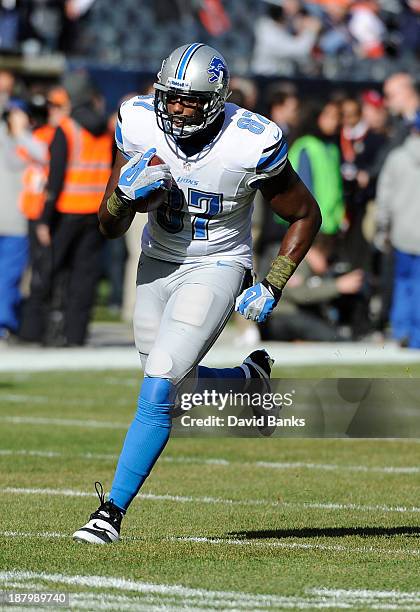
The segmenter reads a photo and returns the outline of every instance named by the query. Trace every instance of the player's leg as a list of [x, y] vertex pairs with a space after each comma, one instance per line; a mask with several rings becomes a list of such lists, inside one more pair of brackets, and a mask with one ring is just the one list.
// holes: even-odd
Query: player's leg
[[[147, 376], [168, 378], [177, 384], [194, 369], [211, 347], [225, 326], [232, 312], [235, 299], [242, 286], [246, 272], [240, 264], [218, 267], [217, 262], [191, 266], [184, 266], [174, 284], [155, 343], [146, 363]], [[244, 372], [236, 368], [226, 368], [224, 373], [243, 378]]]
[[[272, 361], [265, 350], [256, 350], [249, 355], [240, 366], [228, 368], [212, 368], [200, 365], [197, 368], [195, 374], [197, 378], [196, 392], [200, 392], [200, 380], [213, 380], [215, 386], [219, 380], [223, 386], [223, 381], [228, 379], [232, 380], [243, 379], [254, 377], [269, 377], [272, 365]], [[231, 308], [225, 320], [221, 321], [218, 329], [212, 336], [211, 342], [206, 342], [202, 349], [198, 362], [205, 356], [224, 328], [232, 312], [233, 307]], [[251, 270], [244, 268], [242, 282], [238, 290], [238, 295], [245, 289], [253, 284], [253, 276]], [[216, 264], [216, 272], [217, 283], [220, 283], [220, 270], [224, 268], [229, 268], [228, 264], [224, 263], [223, 267]], [[235, 268], [235, 263], [231, 265]], [[227, 284], [230, 279], [226, 279]]]
[[197, 375], [198, 381], [202, 380], [211, 380], [222, 381], [225, 379], [242, 379], [253, 378], [258, 371], [258, 378], [269, 378], [273, 361], [264, 349], [257, 349], [246, 358], [241, 365], [230, 368], [211, 368], [204, 366], [198, 366], [197, 371]]
[[[215, 314], [220, 317], [219, 323], [210, 319], [203, 312], [203, 325], [196, 321], [202, 332], [190, 333], [201, 345], [201, 349], [195, 353], [195, 366], [199, 363], [207, 353], [222, 331], [233, 310], [234, 301], [241, 292], [253, 283], [253, 277], [250, 270], [243, 270], [242, 280], [238, 285], [238, 280], [233, 277], [233, 269], [243, 269], [235, 264], [219, 266], [217, 264], [202, 271], [198, 269], [189, 276], [189, 280], [192, 284], [196, 279], [197, 285], [192, 285], [189, 291], [180, 293], [177, 301], [180, 305], [182, 311], [187, 312], [189, 302], [192, 309], [197, 308], [198, 298], [205, 302], [206, 290], [210, 289], [215, 296], [220, 289], [224, 296], [228, 287], [231, 289], [230, 297], [233, 301], [224, 312], [215, 309]], [[245, 392], [252, 387], [255, 392], [265, 393], [271, 391], [270, 382], [271, 371], [274, 361], [264, 349], [254, 350], [239, 366], [228, 368], [212, 368], [200, 365], [194, 368], [195, 381], [187, 380], [178, 387], [178, 398], [183, 392], [194, 393], [201, 395], [210, 388], [220, 393], [224, 393], [233, 386], [238, 392]], [[257, 405], [252, 408], [257, 417], [264, 416], [264, 423], [260, 429], [263, 435], [271, 435], [273, 428], [268, 428], [265, 418], [279, 410], [261, 412]], [[204, 277], [206, 281], [206, 286], [201, 288], [198, 281]], [[177, 406], [174, 416], [182, 415], [182, 410]], [[190, 363], [194, 357], [190, 353], [189, 359]], [[191, 301], [187, 298], [191, 290]], [[212, 305], [209, 310], [214, 310]]]
[[[110, 496], [110, 501], [106, 502], [101, 497], [101, 506], [86, 526], [74, 534], [75, 539], [99, 543], [112, 542], [118, 540], [121, 517], [137, 493], [163, 449], [169, 437], [172, 411], [174, 406], [176, 386], [197, 364], [213, 343], [226, 323], [243, 282], [244, 270], [237, 266], [222, 271], [212, 266], [181, 267], [177, 272], [163, 274], [161, 261], [159, 274], [166, 280], [159, 279], [161, 296], [164, 301], [165, 295], [161, 285], [166, 284], [166, 296], [171, 295], [164, 309], [155, 341], [156, 327], [137, 321], [136, 334], [140, 335], [136, 343], [144, 358], [153, 343], [145, 367], [145, 379], [141, 389], [136, 416], [129, 429], [118, 464]], [[156, 312], [154, 308], [146, 308], [140, 298], [138, 305], [142, 313]], [[237, 377], [245, 378], [243, 368], [238, 368]], [[153, 285], [154, 278], [149, 278], [148, 289]], [[139, 293], [144, 295], [144, 287], [139, 287]], [[105, 527], [107, 519], [110, 525]]]
[[166, 285], [162, 295], [168, 297], [155, 340], [151, 348], [144, 316], [136, 326], [137, 346], [143, 354], [150, 350], [145, 367], [145, 378], [141, 389], [136, 416], [128, 432], [118, 464], [110, 494], [113, 504], [123, 511], [127, 510], [166, 444], [170, 433], [177, 384], [192, 370], [222, 329], [232, 310], [235, 298], [241, 286], [244, 274], [242, 267], [237, 266], [227, 271], [214, 270], [215, 266], [178, 266], [176, 271], [165, 274], [160, 264], [161, 286]]
[[[246, 390], [251, 379], [258, 379], [260, 389], [268, 392], [272, 361], [265, 350], [254, 351], [240, 366], [232, 368], [209, 368], [197, 365], [209, 350], [223, 329], [232, 312], [235, 299], [249, 280], [250, 273], [238, 264], [219, 266], [215, 263], [201, 266], [195, 266], [185, 275], [180, 284], [171, 296], [166, 309], [155, 345], [149, 356], [145, 371], [152, 376], [166, 376], [178, 383], [188, 377], [178, 388], [178, 397], [185, 392], [199, 393], [210, 387], [218, 392], [226, 392], [227, 381], [233, 382], [238, 390]], [[178, 407], [173, 416], [182, 414]], [[167, 371], [161, 368], [167, 363]]]
[[[151, 400], [159, 402], [159, 398], [153, 396], [149, 380], [145, 379], [140, 392], [137, 412], [128, 430], [118, 464], [110, 499], [106, 501], [101, 485], [97, 482], [97, 491], [100, 502], [99, 508], [90, 516], [90, 520], [80, 529], [75, 532], [73, 536], [76, 541], [95, 543], [109, 543], [118, 541], [121, 521], [126, 508], [124, 499], [128, 493], [129, 498], [138, 485], [138, 471], [147, 472], [154, 462], [152, 454], [160, 454], [160, 448], [164, 446], [169, 435], [169, 429], [166, 425], [165, 416], [160, 415], [158, 405], [156, 419], [150, 413], [154, 408], [149, 406]], [[142, 255], [139, 264], [137, 282], [137, 296], [134, 317], [134, 328], [136, 343], [144, 367], [147, 357], [156, 337], [166, 302], [165, 296], [162, 292], [159, 270], [163, 275], [173, 271], [163, 262], [158, 262]], [[162, 428], [157, 424], [158, 420], [164, 421]], [[118, 504], [113, 503], [113, 496], [118, 498]]]

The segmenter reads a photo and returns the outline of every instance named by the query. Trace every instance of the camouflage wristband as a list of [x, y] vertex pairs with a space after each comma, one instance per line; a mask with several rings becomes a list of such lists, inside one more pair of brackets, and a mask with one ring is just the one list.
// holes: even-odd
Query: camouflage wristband
[[108, 199], [106, 205], [109, 213], [113, 216], [119, 218], [129, 215], [131, 211], [130, 205], [119, 197], [115, 190]]
[[279, 254], [273, 262], [270, 270], [266, 277], [268, 283], [277, 289], [282, 290], [291, 276], [295, 270], [297, 266], [297, 264], [291, 260], [288, 256], [280, 255]]

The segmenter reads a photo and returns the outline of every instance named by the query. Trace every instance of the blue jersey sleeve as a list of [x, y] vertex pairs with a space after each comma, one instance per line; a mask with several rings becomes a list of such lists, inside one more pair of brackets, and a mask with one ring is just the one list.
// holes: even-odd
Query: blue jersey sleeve
[[130, 159], [138, 152], [142, 152], [148, 148], [136, 132], [139, 125], [146, 128], [151, 110], [153, 111], [153, 106], [147, 101], [151, 96], [136, 96], [123, 102], [118, 112], [117, 120], [115, 130], [115, 140], [118, 150], [123, 154], [126, 159]]
[[118, 150], [124, 154], [124, 146], [122, 132], [122, 119], [121, 112], [119, 109], [118, 113], [116, 125], [115, 130], [115, 140]]
[[259, 175], [261, 179], [270, 177], [280, 173], [286, 164], [288, 153], [288, 147], [286, 139], [283, 135], [281, 130], [277, 125], [272, 122], [267, 126], [267, 137], [259, 159], [256, 165], [256, 174]]

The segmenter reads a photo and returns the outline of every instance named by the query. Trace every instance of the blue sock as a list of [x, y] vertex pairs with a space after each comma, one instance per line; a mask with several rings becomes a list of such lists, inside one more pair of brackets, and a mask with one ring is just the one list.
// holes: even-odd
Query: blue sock
[[140, 391], [136, 415], [129, 428], [119, 459], [109, 497], [117, 507], [125, 512], [147, 477], [156, 461], [162, 452], [169, 438], [172, 423], [171, 414], [174, 404], [176, 388], [169, 380], [160, 378], [145, 378]]
[[198, 366], [198, 379], [245, 379], [245, 374], [244, 370], [240, 367], [228, 368], [210, 368], [203, 366]]
[[[199, 365], [197, 372], [197, 378], [195, 382], [194, 393], [202, 393], [206, 390], [210, 389], [220, 393], [227, 393], [232, 387], [238, 391], [242, 390], [246, 382], [246, 376], [244, 371], [241, 367], [227, 368], [211, 368]], [[229, 387], [225, 386], [227, 381], [229, 381]]]

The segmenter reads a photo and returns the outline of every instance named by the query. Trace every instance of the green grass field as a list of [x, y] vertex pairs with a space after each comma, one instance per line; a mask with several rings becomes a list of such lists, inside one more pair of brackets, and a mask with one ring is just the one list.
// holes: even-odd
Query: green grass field
[[[133, 415], [139, 382], [137, 372], [55, 372], [39, 374], [0, 374], [0, 474], [1, 517], [0, 538], [0, 590], [70, 592], [71, 609], [96, 610], [284, 610], [289, 609], [420, 610], [420, 485], [420, 445], [417, 440], [217, 439], [172, 439], [123, 524], [123, 540], [115, 546], [90, 546], [74, 543], [70, 536], [97, 506], [93, 483], [99, 479], [108, 490], [125, 430]], [[314, 368], [276, 372], [284, 377], [315, 376], [420, 376], [419, 366], [368, 368]]]

